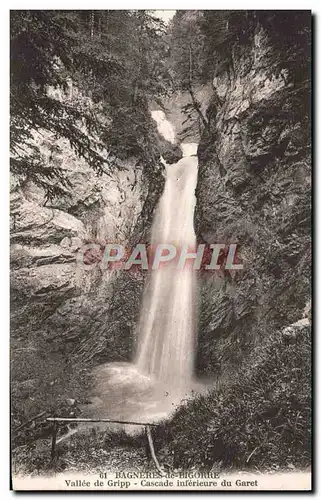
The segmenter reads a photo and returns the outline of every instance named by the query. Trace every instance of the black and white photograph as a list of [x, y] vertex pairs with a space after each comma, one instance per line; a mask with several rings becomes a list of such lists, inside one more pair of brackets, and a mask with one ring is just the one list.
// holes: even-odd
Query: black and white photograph
[[214, 10], [28, 9], [10, 11], [10, 435], [11, 489], [18, 491], [188, 492], [311, 491], [312, 337], [311, 274], [312, 148], [311, 144], [312, 16], [310, 10], [218, 10]]

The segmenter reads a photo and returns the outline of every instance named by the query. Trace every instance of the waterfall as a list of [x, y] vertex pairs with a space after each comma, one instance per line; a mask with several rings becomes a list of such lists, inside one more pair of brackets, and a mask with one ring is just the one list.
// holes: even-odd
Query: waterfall
[[[177, 269], [177, 261], [173, 260], [162, 264], [158, 269], [151, 270], [146, 282], [136, 334], [137, 342], [134, 363], [114, 362], [101, 365], [94, 370], [95, 384], [91, 406], [86, 409], [87, 415], [139, 421], [156, 421], [168, 417], [178, 404], [193, 392], [202, 392], [204, 387], [193, 379], [193, 370], [195, 346], [196, 309], [195, 298], [195, 273], [192, 268], [193, 261], [189, 259], [183, 269]], [[181, 144], [183, 158], [174, 165], [168, 165], [164, 162], [166, 177], [164, 190], [156, 209], [151, 231], [151, 245], [164, 244], [175, 244], [178, 254], [184, 244], [190, 253], [195, 250], [196, 240], [193, 225], [193, 218], [196, 199], [194, 194], [197, 180], [198, 161], [196, 156], [197, 144], [193, 143]], [[159, 131], [168, 142], [175, 143], [175, 130], [162, 111], [154, 111], [152, 115], [156, 122]]]
[[[187, 262], [183, 269], [176, 269], [177, 261], [172, 260], [158, 269], [150, 271], [149, 278], [144, 293], [138, 330], [138, 341], [136, 362], [139, 371], [153, 377], [158, 382], [165, 384], [169, 390], [172, 385], [176, 391], [180, 388], [189, 386], [192, 378], [195, 346], [195, 319], [196, 315], [195, 294], [195, 273], [192, 268], [191, 262]], [[152, 227], [151, 242], [152, 248], [158, 244], [174, 244], [179, 254], [183, 245], [188, 245], [188, 252], [195, 251], [196, 241], [193, 223], [193, 219], [195, 204], [195, 191], [197, 179], [198, 160], [195, 155], [198, 144], [182, 144], [183, 158], [174, 165], [165, 165], [166, 177], [164, 191], [157, 207]], [[168, 140], [173, 143], [175, 137], [172, 125], [167, 121], [163, 112], [157, 111], [152, 114], [156, 122], [160, 133]]]

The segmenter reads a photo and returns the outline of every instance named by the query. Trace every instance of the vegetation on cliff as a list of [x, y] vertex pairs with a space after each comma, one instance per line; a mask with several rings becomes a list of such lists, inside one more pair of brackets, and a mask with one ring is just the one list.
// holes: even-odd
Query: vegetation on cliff
[[199, 467], [209, 470], [218, 467], [234, 467], [238, 469], [279, 470], [309, 467], [311, 458], [311, 349], [310, 328], [307, 323], [305, 326], [293, 326], [291, 331], [273, 332], [265, 336], [244, 362], [216, 383], [207, 395], [196, 398], [177, 410], [171, 422], [158, 429], [159, 446], [167, 446], [173, 459], [173, 466], [182, 468]]
[[47, 189], [49, 197], [62, 191], [67, 183], [62, 170], [52, 161], [45, 167], [38, 145], [34, 141], [34, 132], [51, 131], [58, 138], [67, 138], [75, 152], [99, 173], [106, 171], [128, 157], [133, 157], [147, 165], [156, 165], [159, 155], [156, 130], [149, 112], [148, 103], [150, 98], [156, 101], [167, 92], [169, 75], [163, 61], [165, 47], [163, 42], [164, 26], [161, 20], [155, 18], [146, 11], [56, 11], [35, 10], [31, 11], [11, 11], [11, 172], [28, 179]]

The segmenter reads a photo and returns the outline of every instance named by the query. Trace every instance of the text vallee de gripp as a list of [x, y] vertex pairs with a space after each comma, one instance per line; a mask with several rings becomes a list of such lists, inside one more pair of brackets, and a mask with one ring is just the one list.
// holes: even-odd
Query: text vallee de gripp
[[217, 243], [213, 244], [203, 243], [194, 246], [186, 244], [180, 245], [160, 243], [156, 245], [152, 245], [143, 243], [139, 243], [132, 247], [128, 247], [114, 243], [108, 243], [104, 244], [95, 242], [86, 242], [77, 252], [77, 264], [87, 270], [93, 269], [98, 266], [102, 271], [121, 270], [140, 272], [157, 270], [166, 268], [182, 270], [191, 267], [194, 271], [209, 272], [224, 270], [232, 272], [243, 269], [243, 264], [238, 255], [238, 245], [235, 243], [231, 244]]

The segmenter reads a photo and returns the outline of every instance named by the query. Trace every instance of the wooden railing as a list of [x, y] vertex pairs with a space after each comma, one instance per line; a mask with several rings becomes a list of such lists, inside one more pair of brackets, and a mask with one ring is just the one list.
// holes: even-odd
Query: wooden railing
[[158, 461], [156, 456], [151, 432], [151, 427], [156, 427], [157, 425], [153, 423], [144, 422], [146, 423], [132, 421], [116, 420], [104, 418], [101, 419], [79, 418], [49, 417], [46, 419], [48, 422], [52, 422], [52, 434], [51, 457], [52, 461], [55, 458], [56, 454], [57, 434], [58, 432], [59, 423], [65, 422], [70, 423], [113, 423], [126, 424], [138, 426], [141, 426], [145, 428], [146, 442], [146, 449], [147, 459], [151, 456], [154, 462], [157, 469], [163, 476], [165, 473]]

